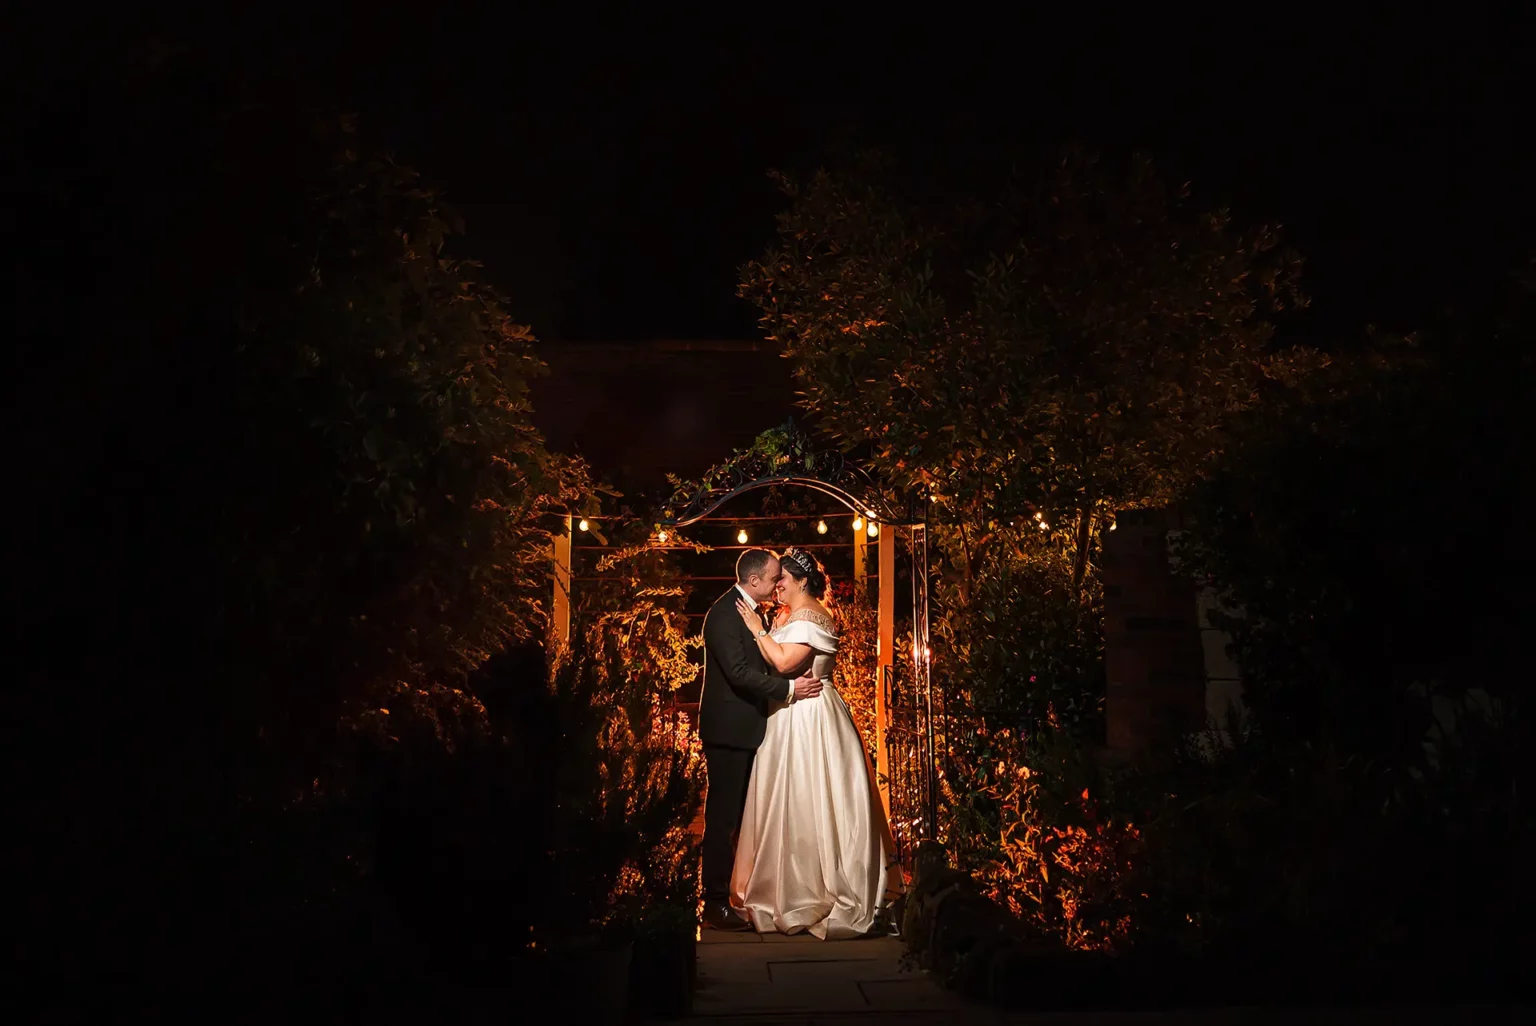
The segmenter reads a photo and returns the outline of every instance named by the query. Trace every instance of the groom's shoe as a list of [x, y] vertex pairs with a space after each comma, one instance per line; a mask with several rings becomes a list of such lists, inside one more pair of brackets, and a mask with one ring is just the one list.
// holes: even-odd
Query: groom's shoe
[[701, 919], [706, 928], [723, 931], [736, 932], [751, 930], [752, 926], [725, 901], [706, 902]]

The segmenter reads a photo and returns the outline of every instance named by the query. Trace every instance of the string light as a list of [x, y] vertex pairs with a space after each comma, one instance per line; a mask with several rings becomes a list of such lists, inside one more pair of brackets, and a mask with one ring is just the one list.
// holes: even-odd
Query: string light
[[1111, 521], [1107, 530], [1114, 531], [1117, 529], [1117, 522]]
[[874, 521], [870, 521], [867, 526], [867, 533], [869, 537], [873, 538], [878, 536], [879, 530], [878, 526]]
[[664, 530], [658, 532], [657, 538], [659, 543], [664, 544], [666, 543], [669, 537], [668, 532]]
[[746, 544], [748, 540], [748, 535], [745, 529], [742, 529], [738, 531], [736, 538], [739, 544]]
[[585, 532], [589, 530], [589, 523], [587, 519], [583, 518], [579, 522], [578, 527], [580, 531]]
[[825, 520], [818, 520], [816, 527], [817, 533], [823, 535], [827, 533], [828, 527]]
[[864, 528], [864, 521], [862, 517], [856, 514], [852, 523], [852, 529], [856, 532]]
[[1042, 521], [1039, 524], [1039, 529], [1042, 531], [1048, 531], [1048, 524]]
[[1034, 515], [1034, 519], [1037, 521], [1043, 520], [1043, 513], [1037, 511]]

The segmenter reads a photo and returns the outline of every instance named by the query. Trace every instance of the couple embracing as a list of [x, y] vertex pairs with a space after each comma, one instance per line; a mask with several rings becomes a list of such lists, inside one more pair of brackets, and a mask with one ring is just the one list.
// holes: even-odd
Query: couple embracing
[[[714, 929], [809, 934], [825, 940], [865, 937], [889, 930], [882, 912], [899, 886], [901, 872], [890, 864], [895, 852], [868, 756], [849, 710], [833, 684], [839, 629], [826, 604], [828, 581], [820, 562], [807, 551], [791, 548], [780, 557], [765, 549], [749, 549], [737, 560], [736, 584], [711, 607], [704, 624], [705, 673], [698, 720], [708, 776], [702, 874], [705, 925]], [[768, 616], [770, 601], [780, 613]]]

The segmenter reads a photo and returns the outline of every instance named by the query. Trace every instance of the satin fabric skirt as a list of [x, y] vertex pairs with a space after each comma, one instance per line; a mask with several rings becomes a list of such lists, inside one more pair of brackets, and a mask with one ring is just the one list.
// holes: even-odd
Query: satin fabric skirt
[[818, 697], [778, 708], [768, 719], [765, 736], [754, 763], [741, 824], [732, 877], [732, 902], [760, 932], [809, 933], [821, 939], [853, 938], [869, 931], [886, 892], [893, 847], [869, 760], [849, 710], [836, 689], [828, 685]]

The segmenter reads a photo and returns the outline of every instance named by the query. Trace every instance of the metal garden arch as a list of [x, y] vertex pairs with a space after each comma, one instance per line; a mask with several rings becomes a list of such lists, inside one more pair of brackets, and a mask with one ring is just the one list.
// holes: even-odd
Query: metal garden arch
[[[876, 688], [876, 766], [880, 790], [903, 861], [909, 861], [917, 842], [937, 835], [938, 786], [929, 626], [928, 539], [929, 498], [924, 492], [895, 496], [837, 450], [818, 450], [792, 422], [760, 437], [759, 444], [708, 472], [696, 488], [681, 490], [658, 512], [654, 526], [660, 536], [702, 521], [735, 497], [776, 485], [802, 488], [825, 495], [885, 529], [879, 530], [879, 635]], [[895, 591], [896, 533], [905, 539], [912, 567], [911, 681], [900, 687], [895, 672]]]

